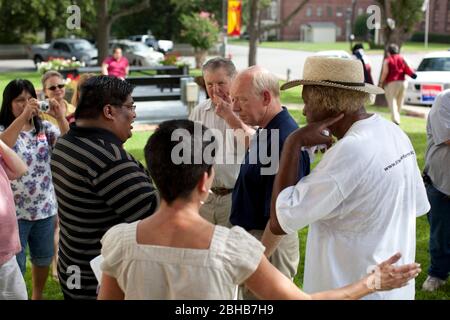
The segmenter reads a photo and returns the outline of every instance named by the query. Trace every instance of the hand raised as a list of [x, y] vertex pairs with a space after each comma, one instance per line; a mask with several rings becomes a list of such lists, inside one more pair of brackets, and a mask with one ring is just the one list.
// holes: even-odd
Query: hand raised
[[298, 142], [304, 147], [310, 147], [320, 145], [326, 145], [328, 149], [333, 144], [333, 139], [329, 133], [330, 132], [329, 127], [343, 118], [345, 114], [340, 114], [340, 115], [320, 121], [310, 123], [303, 127], [298, 129], [291, 134], [288, 139], [292, 139], [297, 142]]

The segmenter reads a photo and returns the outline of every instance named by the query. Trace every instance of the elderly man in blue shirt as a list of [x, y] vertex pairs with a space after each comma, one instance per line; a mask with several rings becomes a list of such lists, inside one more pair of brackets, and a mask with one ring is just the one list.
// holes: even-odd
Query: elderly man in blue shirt
[[[232, 195], [232, 206], [230, 220], [231, 224], [241, 226], [257, 238], [261, 238], [270, 216], [272, 189], [278, 166], [279, 158], [285, 139], [299, 127], [285, 107], [281, 106], [278, 79], [266, 70], [258, 66], [254, 66], [241, 71], [236, 77], [232, 84], [230, 92], [232, 103], [227, 105], [230, 113], [232, 109], [247, 126], [259, 127], [257, 131], [251, 138]], [[299, 242], [297, 233], [283, 237], [276, 251], [271, 255], [270, 260], [275, 267], [292, 280], [297, 271], [299, 260]], [[310, 163], [308, 153], [303, 150], [298, 173], [298, 180], [309, 173]], [[256, 299], [246, 288], [240, 288], [240, 298], [247, 299]], [[236, 129], [241, 129], [247, 133], [249, 129], [231, 126]]]

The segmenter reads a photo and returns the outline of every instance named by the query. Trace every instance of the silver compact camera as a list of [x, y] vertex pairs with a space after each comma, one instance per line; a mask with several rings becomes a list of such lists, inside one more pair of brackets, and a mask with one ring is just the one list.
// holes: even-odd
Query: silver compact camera
[[39, 110], [43, 112], [48, 112], [50, 107], [48, 101], [44, 100], [45, 101], [39, 101]]

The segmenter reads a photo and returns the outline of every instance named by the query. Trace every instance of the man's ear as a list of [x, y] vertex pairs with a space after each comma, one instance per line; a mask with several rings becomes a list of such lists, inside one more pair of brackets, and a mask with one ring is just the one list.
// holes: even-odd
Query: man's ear
[[263, 93], [263, 105], [266, 106], [270, 104], [272, 99], [271, 93], [268, 90], [264, 90]]
[[103, 114], [106, 119], [110, 119], [110, 120], [114, 119], [115, 112], [115, 108], [112, 107], [112, 105], [108, 104], [103, 107]]

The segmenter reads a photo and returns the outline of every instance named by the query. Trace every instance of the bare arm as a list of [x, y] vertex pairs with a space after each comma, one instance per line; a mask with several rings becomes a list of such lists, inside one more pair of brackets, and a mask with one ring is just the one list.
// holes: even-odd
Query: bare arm
[[383, 64], [381, 78], [380, 76], [379, 86], [382, 87], [384, 86], [384, 83], [388, 75], [388, 62], [385, 60]]
[[[296, 130], [287, 138], [283, 147], [280, 163], [279, 170], [275, 178], [272, 195], [269, 225], [270, 223], [270, 231], [275, 235], [281, 235], [285, 234], [280, 225], [276, 213], [276, 201], [279, 194], [286, 188], [294, 185], [297, 183], [297, 179], [302, 146], [311, 146], [323, 144], [330, 147], [333, 141], [331, 137], [323, 135], [322, 131], [342, 119], [344, 115], [342, 114], [334, 118], [330, 118], [316, 123], [311, 123], [304, 127]], [[273, 250], [273, 246], [265, 249], [269, 252]], [[265, 245], [272, 246], [274, 244], [266, 243], [262, 243]]]
[[19, 135], [25, 125], [31, 120], [33, 116], [39, 114], [38, 103], [36, 99], [30, 99], [24, 109], [22, 113], [0, 134], [0, 138], [8, 147], [12, 148], [16, 143]]
[[48, 112], [48, 114], [57, 120], [58, 125], [61, 135], [66, 134], [69, 130], [69, 124], [65, 116], [67, 107], [65, 105], [63, 106], [58, 103], [54, 98], [49, 101], [50, 105], [50, 109]]
[[302, 300], [315, 299], [319, 299], [323, 300], [328, 299], [338, 300], [351, 299], [358, 299], [374, 292], [388, 290], [401, 287], [406, 285], [408, 281], [416, 277], [421, 270], [417, 264], [412, 264], [395, 267], [392, 264], [398, 261], [402, 255], [396, 254], [378, 266], [378, 272], [364, 277], [358, 281], [345, 287], [327, 291], [311, 294], [304, 293], [299, 288], [272, 265], [270, 263], [264, 255], [259, 265], [255, 272], [245, 281], [245, 285], [260, 299], [270, 299], [274, 300], [289, 299], [297, 299]]
[[103, 75], [108, 75], [108, 64], [104, 63], [102, 65], [102, 69], [101, 67], [102, 71], [101, 70], [102, 74]]
[[10, 148], [0, 139], [0, 155], [2, 160], [5, 165], [4, 169], [7, 175], [10, 180], [14, 180], [20, 177], [25, 174], [28, 169], [26, 165], [16, 153]]
[[100, 300], [124, 300], [124, 294], [120, 287], [119, 286], [116, 279], [104, 273], [103, 272], [101, 281], [100, 290], [97, 299]]

